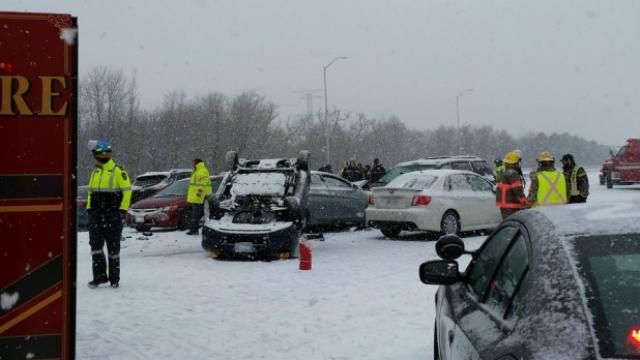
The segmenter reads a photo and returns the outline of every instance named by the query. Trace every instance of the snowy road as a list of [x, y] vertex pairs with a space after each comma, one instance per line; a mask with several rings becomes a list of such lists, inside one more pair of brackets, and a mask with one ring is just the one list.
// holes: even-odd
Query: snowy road
[[[138, 240], [138, 235], [128, 230], [126, 241], [122, 243], [122, 279], [120, 289], [102, 288], [91, 290], [84, 285], [91, 279], [91, 264], [87, 233], [79, 233], [77, 339], [78, 359], [375, 359], [429, 359], [432, 353], [435, 287], [423, 286], [416, 275], [420, 263], [435, 256], [434, 245], [426, 236], [411, 234], [398, 241], [385, 240], [376, 230], [328, 234], [325, 242], [313, 242], [313, 271], [299, 272], [297, 260], [266, 262], [216, 261], [208, 258], [200, 246], [200, 238], [177, 232], [157, 232], [146, 240]], [[593, 178], [591, 202], [640, 200], [640, 187], [623, 187], [607, 190], [597, 184], [597, 178]], [[483, 237], [465, 238], [471, 249], [479, 246]]]

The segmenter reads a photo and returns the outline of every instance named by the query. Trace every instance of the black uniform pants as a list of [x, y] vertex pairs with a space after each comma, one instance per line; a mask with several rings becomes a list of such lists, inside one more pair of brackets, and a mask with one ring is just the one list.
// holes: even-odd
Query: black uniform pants
[[[120, 270], [120, 245], [122, 230], [122, 221], [119, 212], [96, 212], [95, 210], [90, 212], [89, 235], [89, 243], [91, 248], [92, 260], [93, 279], [97, 281], [106, 281], [107, 279], [112, 283], [118, 283]], [[106, 243], [109, 261], [108, 265], [108, 278], [106, 270], [107, 264], [103, 250], [105, 243]]]

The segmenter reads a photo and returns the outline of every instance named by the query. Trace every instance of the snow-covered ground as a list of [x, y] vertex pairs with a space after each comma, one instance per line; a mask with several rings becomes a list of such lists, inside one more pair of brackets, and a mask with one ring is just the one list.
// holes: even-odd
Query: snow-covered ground
[[[143, 241], [134, 231], [126, 230], [127, 239], [121, 245], [122, 278], [119, 290], [106, 287], [90, 290], [85, 285], [91, 278], [91, 263], [87, 232], [79, 233], [78, 263], [77, 359], [335, 359], [430, 359], [432, 352], [435, 287], [423, 285], [417, 277], [419, 263], [435, 257], [434, 242], [419, 234], [406, 234], [399, 240], [385, 240], [378, 231], [357, 231], [327, 234], [325, 242], [313, 241], [313, 271], [298, 271], [298, 260], [263, 262], [235, 261], [216, 261], [207, 257], [200, 245], [200, 237], [188, 236], [181, 232], [157, 232]], [[597, 184], [597, 172], [591, 171], [592, 202], [640, 200], [640, 187], [617, 187], [610, 191]], [[464, 239], [472, 249], [479, 246], [484, 237], [468, 237]]]

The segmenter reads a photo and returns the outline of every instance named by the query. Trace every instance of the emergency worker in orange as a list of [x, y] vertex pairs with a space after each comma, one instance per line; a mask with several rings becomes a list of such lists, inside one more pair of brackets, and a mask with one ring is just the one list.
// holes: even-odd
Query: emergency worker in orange
[[521, 157], [517, 152], [513, 151], [506, 154], [505, 158], [503, 159], [504, 169], [497, 184], [496, 199], [496, 206], [500, 208], [501, 214], [503, 219], [518, 211], [529, 207], [525, 196], [524, 187], [520, 173], [521, 173], [520, 165]]

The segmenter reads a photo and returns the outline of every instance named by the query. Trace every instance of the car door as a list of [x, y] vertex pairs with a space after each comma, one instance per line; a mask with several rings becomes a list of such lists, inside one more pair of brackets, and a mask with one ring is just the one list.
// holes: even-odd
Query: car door
[[478, 222], [478, 212], [475, 207], [474, 200], [475, 195], [472, 190], [471, 186], [465, 174], [453, 174], [448, 177], [447, 182], [445, 182], [445, 190], [446, 196], [450, 202], [449, 207], [455, 209], [459, 215], [461, 228], [466, 228], [470, 226], [475, 226]]
[[501, 220], [501, 216], [499, 210], [495, 204], [495, 194], [493, 190], [493, 185], [487, 180], [484, 177], [472, 174], [466, 175], [466, 176], [473, 191], [473, 197], [474, 207], [477, 211], [473, 212], [478, 216], [478, 221], [477, 226], [484, 229], [489, 228], [493, 228], [499, 224]]
[[311, 174], [310, 188], [307, 203], [307, 210], [309, 214], [309, 223], [312, 225], [317, 225], [331, 223], [332, 219], [332, 212], [330, 211], [331, 207], [332, 196], [321, 175], [317, 174]]
[[332, 199], [332, 211], [334, 215], [334, 221], [341, 223], [351, 223], [355, 222], [358, 223], [364, 220], [364, 208], [367, 206], [361, 190], [347, 181], [335, 176], [325, 174], [323, 177], [325, 183], [330, 191], [334, 196]]
[[[456, 324], [454, 329], [447, 334], [443, 334], [450, 343], [447, 348], [449, 359], [503, 359], [520, 353], [519, 344], [512, 342], [504, 343], [503, 340], [514, 335], [513, 330], [524, 303], [522, 299], [526, 289], [530, 247], [526, 233], [515, 223], [507, 223], [492, 235], [478, 251], [466, 272], [467, 280], [455, 288], [451, 295], [452, 303], [451, 310], [452, 321]], [[473, 354], [472, 358], [467, 354]]]

